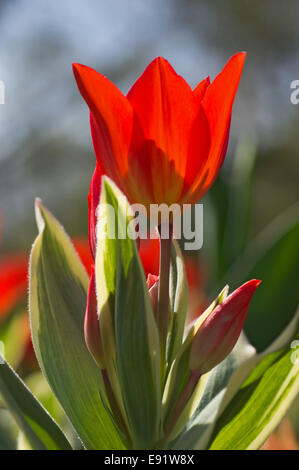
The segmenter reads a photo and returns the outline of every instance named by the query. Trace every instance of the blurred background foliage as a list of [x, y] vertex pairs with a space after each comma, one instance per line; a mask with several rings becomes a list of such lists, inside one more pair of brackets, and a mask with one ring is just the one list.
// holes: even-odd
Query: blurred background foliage
[[[265, 349], [293, 317], [298, 303], [299, 231], [299, 194], [298, 183], [299, 161], [299, 107], [290, 103], [290, 83], [299, 78], [298, 23], [299, 1], [259, 0], [162, 0], [112, 0], [108, 2], [96, 0], [66, 0], [62, 1], [30, 0], [0, 0], [0, 78], [5, 84], [5, 105], [0, 105], [0, 207], [2, 219], [1, 257], [19, 252], [21, 257], [28, 253], [36, 233], [33, 206], [34, 197], [39, 196], [72, 236], [87, 236], [87, 194], [95, 161], [89, 131], [88, 111], [77, 90], [72, 74], [71, 62], [79, 62], [91, 66], [107, 76], [125, 93], [154, 56], [163, 55], [193, 87], [209, 73], [213, 79], [232, 54], [245, 49], [248, 54], [233, 113], [231, 137], [226, 161], [216, 184], [204, 200], [204, 245], [200, 253], [186, 253], [200, 265], [200, 298], [213, 296], [226, 282], [233, 288], [250, 277], [260, 277], [263, 282], [253, 302], [246, 327], [247, 334], [258, 350]], [[27, 346], [22, 333], [26, 328], [12, 320], [1, 325], [1, 337], [15, 337], [14, 345], [8, 354], [24, 375], [31, 369], [20, 358]], [[298, 429], [298, 404], [294, 404], [291, 416]], [[0, 429], [0, 447], [7, 448], [8, 434], [2, 434]], [[13, 309], [23, 312], [27, 301], [23, 298]], [[0, 427], [9, 419], [0, 409]]]

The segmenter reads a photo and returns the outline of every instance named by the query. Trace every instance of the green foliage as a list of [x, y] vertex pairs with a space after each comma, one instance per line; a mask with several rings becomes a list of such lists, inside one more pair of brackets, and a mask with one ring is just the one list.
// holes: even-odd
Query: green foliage
[[279, 423], [298, 392], [299, 384], [299, 362], [295, 363], [291, 360], [293, 351], [288, 347], [266, 356], [252, 372], [240, 389], [217, 423], [213, 438], [209, 449], [230, 449], [234, 450], [255, 449], [259, 448]]
[[0, 394], [5, 404], [12, 414], [26, 437], [32, 449], [37, 450], [71, 450], [71, 446], [58, 426], [51, 417], [26, 386], [24, 383], [6, 362], [0, 364]]
[[[174, 423], [171, 419], [189, 378], [189, 362], [190, 346], [198, 326], [227, 295], [227, 288], [223, 289], [207, 310], [188, 330], [184, 331], [187, 308], [187, 282], [183, 258], [176, 241], [172, 247], [170, 278], [170, 319], [167, 336], [166, 358], [160, 358], [159, 335], [136, 242], [128, 235], [134, 220], [128, 201], [109, 178], [103, 178], [97, 229], [96, 284], [100, 330], [103, 348], [104, 377], [87, 350], [83, 333], [88, 277], [67, 235], [50, 213], [37, 200], [36, 211], [39, 233], [32, 250], [30, 265], [30, 313], [33, 342], [41, 369], [86, 449], [150, 449], [157, 448], [180, 449], [258, 449], [281, 419], [298, 392], [299, 382], [299, 366], [292, 359], [291, 341], [298, 338], [298, 319], [294, 316], [299, 296], [291, 281], [297, 275], [299, 263], [297, 245], [299, 230], [297, 210], [289, 215], [277, 229], [272, 227], [245, 249], [244, 232], [237, 237], [234, 250], [228, 251], [221, 265], [224, 271], [230, 260], [235, 260], [226, 277], [233, 288], [250, 278], [262, 278], [263, 283], [253, 300], [245, 329], [248, 337], [242, 335], [233, 351], [222, 363], [200, 378]], [[0, 390], [6, 405], [15, 417], [23, 434], [19, 441], [21, 448], [71, 448], [57, 425], [11, 369], [6, 365], [0, 368]], [[249, 191], [243, 188], [243, 202], [249, 200]], [[160, 370], [166, 370], [166, 382], [161, 381]], [[238, 214], [238, 204], [232, 212]]]
[[123, 448], [120, 438], [102, 402], [100, 395], [103, 386], [100, 372], [90, 355], [85, 344], [83, 328], [88, 277], [68, 237], [62, 228], [47, 210], [37, 200], [36, 207], [36, 213], [39, 230], [39, 234], [32, 249], [30, 265], [30, 313], [32, 337], [37, 357], [41, 368], [60, 403], [76, 430], [85, 447], [91, 449], [97, 449]]
[[[127, 201], [113, 183], [106, 178], [103, 182], [103, 187], [100, 201], [103, 207], [107, 204], [114, 208], [114, 212], [107, 210], [101, 214], [98, 232], [104, 233], [106, 227], [110, 227], [115, 224], [116, 233], [124, 233], [124, 238], [113, 237], [109, 238], [109, 230], [106, 231], [106, 237], [98, 243], [96, 260], [97, 292], [100, 302], [99, 309], [100, 329], [104, 322], [111, 322], [110, 338], [104, 338], [104, 354], [115, 356], [110, 346], [115, 342], [115, 352], [116, 364], [112, 363], [112, 369], [107, 365], [108, 373], [112, 376], [116, 368], [116, 374], [120, 385], [125, 413], [135, 448], [152, 448], [159, 436], [160, 412], [161, 405], [159, 364], [160, 358], [158, 333], [150, 301], [145, 278], [135, 241], [128, 236], [128, 227], [133, 218]], [[109, 311], [107, 314], [107, 304]]]

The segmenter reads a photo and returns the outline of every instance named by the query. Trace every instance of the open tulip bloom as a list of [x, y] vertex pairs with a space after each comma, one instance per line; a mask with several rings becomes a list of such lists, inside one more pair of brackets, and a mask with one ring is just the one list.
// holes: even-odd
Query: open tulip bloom
[[[192, 90], [164, 58], [157, 58], [151, 63], [125, 96], [104, 76], [84, 65], [73, 64], [75, 79], [90, 111], [91, 132], [96, 156], [96, 166], [91, 182], [89, 196], [89, 240], [91, 259], [87, 274], [69, 238], [61, 226], [37, 198], [35, 208], [39, 234], [33, 246], [30, 261], [30, 317], [33, 345], [41, 369], [85, 449], [250, 449], [259, 448], [282, 417], [298, 389], [298, 365], [291, 361], [287, 342], [293, 339], [298, 325], [293, 322], [267, 349], [257, 351], [242, 332], [259, 280], [240, 279], [240, 286], [229, 295], [226, 285], [208, 308], [194, 319], [188, 310], [188, 285], [184, 258], [173, 234], [173, 219], [159, 219], [155, 230], [159, 237], [159, 270], [148, 272], [148, 253], [140, 247], [141, 240], [131, 234], [138, 226], [134, 204], [143, 205], [149, 218], [151, 205], [192, 205], [200, 201], [215, 181], [225, 158], [229, 137], [232, 109], [245, 58], [244, 52], [234, 55], [212, 82], [207, 77]], [[30, 447], [34, 449], [72, 449], [69, 439], [5, 361], [0, 368], [0, 393], [15, 417]], [[162, 225], [167, 223], [168, 237], [162, 237]]]
[[132, 87], [126, 97], [106, 78], [89, 67], [77, 64], [73, 65], [74, 74], [80, 91], [90, 109], [91, 132], [97, 161], [103, 173], [110, 177], [125, 194], [131, 203], [138, 203], [147, 206], [151, 204], [193, 204], [199, 201], [212, 185], [218, 174], [225, 157], [228, 141], [232, 109], [245, 58], [245, 53], [238, 53], [231, 58], [222, 71], [211, 84], [209, 77], [200, 82], [193, 91], [185, 80], [179, 76], [165, 59], [157, 58], [149, 65]]

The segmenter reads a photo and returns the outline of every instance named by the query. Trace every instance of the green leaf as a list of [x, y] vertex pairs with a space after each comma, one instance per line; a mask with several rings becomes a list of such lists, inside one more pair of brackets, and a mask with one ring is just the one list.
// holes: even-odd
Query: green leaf
[[6, 409], [2, 407], [2, 403], [0, 403], [0, 450], [15, 450], [17, 445], [16, 442], [16, 430], [14, 429], [15, 421], [10, 412]]
[[30, 450], [34, 450], [28, 441], [25, 435], [21, 432], [20, 432], [18, 437], [17, 444], [17, 450], [22, 450], [22, 451], [26, 450], [26, 451]]
[[[152, 448], [159, 436], [160, 412], [161, 403], [160, 394], [160, 368], [159, 337], [150, 301], [145, 277], [135, 241], [128, 236], [130, 223], [134, 223], [134, 218], [127, 200], [119, 190], [108, 178], [103, 178], [98, 227], [98, 241], [96, 257], [96, 283], [99, 302], [98, 308], [105, 355], [109, 360], [108, 371], [115, 381], [119, 380], [122, 398], [129, 427], [133, 438], [134, 448], [141, 449]], [[110, 234], [111, 227], [115, 227], [115, 234]], [[112, 389], [117, 390], [117, 386]]]
[[32, 449], [37, 450], [70, 450], [72, 449], [68, 441], [58, 426], [38, 400], [34, 396], [13, 369], [3, 360], [0, 366], [0, 394], [5, 404], [14, 417], [18, 425], [23, 432]]
[[[252, 369], [256, 363], [255, 354], [255, 349], [249, 344], [244, 335], [241, 336], [234, 349], [228, 357], [214, 369], [201, 378], [205, 378], [204, 389], [201, 393], [194, 409], [194, 407], [187, 423], [180, 433], [169, 445], [169, 449], [174, 449], [187, 450], [194, 449], [198, 450], [205, 449], [207, 446], [213, 431], [217, 417], [228, 392], [232, 388], [236, 392], [241, 382], [248, 376], [247, 371]], [[254, 362], [252, 366], [252, 358], [254, 358]]]
[[249, 279], [256, 278], [263, 280], [261, 286], [252, 300], [245, 326], [246, 333], [251, 342], [259, 352], [268, 347], [294, 317], [299, 300], [297, 281], [299, 277], [299, 252], [298, 248], [299, 230], [298, 205], [277, 219], [251, 244], [246, 252], [234, 265], [225, 277], [226, 281], [234, 288]]
[[27, 386], [33, 394], [44, 407], [47, 411], [65, 432], [66, 424], [68, 421], [66, 416], [62, 408], [51, 389], [46, 379], [40, 370], [39, 370], [27, 376], [25, 382]]
[[[190, 352], [192, 341], [200, 325], [209, 314], [213, 311], [216, 306], [226, 298], [228, 291], [227, 285], [201, 316], [193, 323], [186, 336], [183, 343], [180, 348], [176, 358], [170, 370], [166, 383], [163, 396], [163, 421], [164, 425], [167, 424], [172, 413], [188, 380], [190, 372], [189, 363]], [[172, 440], [178, 433], [193, 414], [196, 409], [207, 381], [209, 374], [204, 374], [200, 379], [192, 395], [168, 437], [168, 440]]]
[[57, 398], [68, 416], [84, 445], [88, 449], [122, 449], [123, 445], [117, 432], [102, 403], [100, 395], [100, 389], [104, 393], [100, 371], [91, 357], [85, 344], [84, 335], [84, 317], [86, 305], [86, 294], [88, 283], [88, 277], [68, 237], [63, 229], [50, 213], [37, 200], [36, 205], [36, 216], [39, 230], [39, 234], [33, 246], [30, 262], [30, 313], [32, 337], [36, 354], [41, 368]]
[[219, 419], [211, 442], [210, 449], [226, 449], [235, 450], [258, 449], [279, 423], [299, 390], [299, 360], [293, 358], [294, 350], [289, 347], [266, 356], [253, 371], [241, 387], [239, 391]]
[[71, 445], [74, 450], [82, 449], [82, 444], [77, 435], [74, 429], [57, 399], [50, 387], [46, 379], [40, 370], [39, 370], [27, 376], [25, 382], [27, 386], [33, 394], [44, 407], [51, 416], [56, 422], [63, 431]]
[[172, 245], [170, 271], [170, 300], [171, 320], [168, 331], [167, 346], [167, 362], [169, 368], [174, 360], [182, 343], [188, 304], [188, 285], [185, 268], [184, 260], [178, 244], [175, 239]]
[[211, 439], [212, 434], [215, 427], [222, 414], [235, 397], [243, 383], [258, 364], [267, 356], [291, 344], [292, 339], [298, 333], [299, 319], [299, 309], [297, 314], [276, 340], [261, 354], [256, 354], [256, 350], [248, 341], [243, 332], [232, 352], [227, 358], [208, 374], [208, 379], [203, 392], [199, 397], [200, 401], [197, 403], [197, 407], [182, 431], [170, 445], [170, 449], [206, 449]]

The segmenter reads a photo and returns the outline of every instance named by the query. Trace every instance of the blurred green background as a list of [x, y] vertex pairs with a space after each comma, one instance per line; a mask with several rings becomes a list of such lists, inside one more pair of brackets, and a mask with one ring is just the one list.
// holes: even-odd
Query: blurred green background
[[204, 291], [211, 296], [228, 281], [233, 288], [250, 277], [261, 277], [263, 281], [252, 306], [246, 328], [249, 338], [259, 350], [265, 349], [293, 317], [298, 304], [299, 250], [299, 158], [299, 107], [290, 103], [291, 82], [299, 78], [299, 3], [295, 0], [284, 2], [277, 0], [213, 0], [109, 0], [62, 0], [0, 0], [0, 78], [5, 84], [5, 104], [0, 106], [0, 208], [2, 215], [1, 254], [23, 250], [28, 254], [36, 232], [33, 205], [35, 196], [39, 196], [65, 227], [69, 234], [87, 236], [87, 196], [95, 159], [90, 138], [88, 110], [78, 92], [72, 75], [71, 62], [78, 62], [91, 66], [107, 76], [125, 93], [153, 58], [160, 55], [168, 59], [180, 75], [194, 86], [207, 75], [214, 77], [233, 53], [244, 49], [248, 54], [234, 108], [228, 154], [219, 179], [204, 201], [204, 245], [200, 253], [191, 255], [198, 258], [204, 272]]

